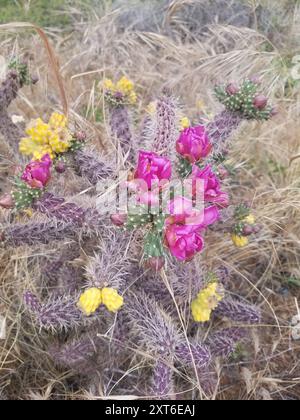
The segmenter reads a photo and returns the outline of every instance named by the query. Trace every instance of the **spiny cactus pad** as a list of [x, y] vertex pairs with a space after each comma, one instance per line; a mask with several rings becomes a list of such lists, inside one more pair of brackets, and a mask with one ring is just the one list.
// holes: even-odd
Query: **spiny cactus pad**
[[215, 93], [218, 99], [229, 111], [242, 113], [241, 114], [245, 119], [263, 120], [267, 120], [271, 118], [273, 114], [273, 108], [267, 105], [262, 108], [258, 108], [255, 104], [255, 99], [259, 95], [258, 88], [258, 84], [248, 79], [246, 79], [241, 86], [236, 88], [236, 91], [230, 91], [225, 85], [221, 86], [217, 86], [215, 89]]
[[16, 191], [12, 192], [12, 195], [15, 202], [15, 206], [17, 210], [21, 210], [24, 209], [29, 208], [34, 200], [40, 198], [43, 192], [44, 191], [40, 189], [36, 189], [32, 188], [25, 183], [17, 179], [16, 184], [17, 187]]

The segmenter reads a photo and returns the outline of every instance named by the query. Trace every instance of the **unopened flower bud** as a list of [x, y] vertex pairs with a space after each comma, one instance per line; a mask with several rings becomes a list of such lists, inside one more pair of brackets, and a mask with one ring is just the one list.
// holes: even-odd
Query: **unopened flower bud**
[[258, 233], [263, 229], [263, 225], [259, 224], [258, 224], [254, 226], [253, 227], [253, 233], [257, 234]]
[[39, 81], [39, 76], [37, 75], [32, 75], [31, 78], [31, 83], [34, 85], [38, 83]]
[[253, 226], [248, 225], [245, 225], [244, 229], [243, 227], [243, 235], [247, 236], [251, 236], [254, 232]]
[[11, 209], [15, 207], [14, 199], [10, 193], [6, 193], [8, 194], [4, 194], [1, 198], [0, 196], [0, 207], [4, 208], [5, 209]]
[[85, 141], [87, 136], [85, 132], [83, 131], [79, 131], [75, 133], [76, 140], [78, 140], [79, 142], [83, 142]]
[[259, 110], [263, 110], [266, 106], [268, 102], [268, 98], [266, 96], [262, 95], [257, 95], [254, 99], [253, 104], [255, 108]]
[[63, 174], [66, 170], [66, 166], [64, 162], [63, 161], [59, 161], [59, 163], [58, 161], [55, 167], [56, 172], [60, 174]]
[[111, 215], [111, 221], [115, 226], [120, 227], [124, 226], [124, 225], [127, 221], [127, 215], [125, 214], [113, 214], [115, 215]]
[[226, 92], [227, 94], [232, 96], [237, 94], [238, 93], [240, 89], [238, 85], [235, 83], [230, 83], [226, 88]]
[[259, 76], [258, 75], [254, 75], [250, 77], [249, 80], [254, 84], [259, 85], [261, 84], [261, 80]]
[[145, 263], [146, 268], [148, 268], [156, 272], [158, 272], [164, 267], [165, 263], [165, 258], [163, 257], [151, 257], [153, 258], [149, 258]]
[[226, 179], [229, 175], [229, 171], [223, 166], [221, 166], [223, 165], [219, 166], [218, 171], [220, 179], [222, 180]]
[[277, 107], [273, 107], [271, 111], [271, 116], [273, 116], [273, 117], [278, 115], [279, 113], [279, 111]]

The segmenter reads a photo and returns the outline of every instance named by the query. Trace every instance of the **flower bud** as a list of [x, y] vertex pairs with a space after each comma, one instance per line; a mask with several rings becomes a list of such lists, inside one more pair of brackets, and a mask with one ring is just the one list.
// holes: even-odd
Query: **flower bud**
[[258, 224], [254, 226], [253, 227], [253, 233], [257, 234], [258, 233], [263, 229], [263, 225], [259, 224]]
[[156, 272], [159, 272], [165, 265], [165, 258], [163, 257], [151, 257], [153, 258], [149, 258], [145, 263], [145, 267], [150, 269]]
[[60, 160], [59, 163], [58, 161], [55, 167], [56, 172], [60, 174], [63, 174], [66, 170], [66, 166], [64, 162]]
[[243, 229], [243, 235], [245, 236], [249, 236], [253, 234], [254, 232], [254, 231], [253, 227], [249, 225], [245, 225], [245, 227]]
[[226, 88], [226, 93], [231, 96], [236, 95], [239, 91], [240, 90], [239, 86], [235, 83], [230, 83]]
[[79, 131], [77, 132], [76, 132], [75, 136], [76, 140], [78, 140], [80, 142], [84, 142], [86, 140], [87, 136], [85, 132], [83, 131]]
[[12, 195], [10, 193], [6, 193], [8, 194], [4, 194], [1, 198], [0, 196], [0, 207], [4, 208], [5, 209], [11, 209], [15, 207], [15, 204]]
[[222, 180], [226, 179], [226, 177], [227, 179], [229, 175], [229, 171], [222, 165], [218, 167], [219, 178]]
[[266, 96], [262, 95], [257, 95], [254, 99], [253, 104], [255, 108], [259, 110], [263, 110], [266, 106], [268, 102], [268, 98]]
[[259, 76], [257, 75], [252, 75], [249, 79], [252, 83], [256, 85], [260, 85], [261, 84], [261, 80]]
[[31, 83], [34, 85], [38, 83], [39, 81], [39, 76], [37, 75], [32, 75], [31, 78]]
[[115, 226], [120, 227], [124, 226], [124, 225], [127, 221], [127, 215], [125, 214], [112, 214], [110, 220], [111, 218], [111, 221]]

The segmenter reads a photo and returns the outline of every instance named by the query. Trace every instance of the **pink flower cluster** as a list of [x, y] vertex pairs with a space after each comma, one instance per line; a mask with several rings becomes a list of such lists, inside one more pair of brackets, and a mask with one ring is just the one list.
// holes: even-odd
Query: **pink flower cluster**
[[[218, 221], [220, 216], [219, 209], [229, 205], [229, 195], [222, 191], [220, 181], [210, 164], [200, 166], [202, 161], [210, 154], [212, 147], [205, 126], [190, 127], [182, 132], [177, 142], [176, 147], [178, 153], [191, 164], [190, 186], [189, 199], [181, 196], [173, 198], [168, 205], [164, 231], [164, 244], [169, 250], [173, 256], [182, 261], [189, 261], [198, 253], [202, 251], [204, 247], [203, 232], [211, 225]], [[136, 194], [137, 202], [150, 205], [159, 205], [159, 195], [169, 183], [172, 175], [172, 164], [168, 158], [153, 152], [140, 151], [138, 163], [134, 176], [133, 189]], [[197, 193], [204, 195], [204, 205], [202, 211], [195, 207]]]
[[27, 165], [24, 172], [21, 177], [24, 182], [32, 188], [37, 189], [44, 189], [48, 183], [51, 177], [51, 172], [52, 160], [48, 154], [44, 155], [40, 161], [33, 161]]

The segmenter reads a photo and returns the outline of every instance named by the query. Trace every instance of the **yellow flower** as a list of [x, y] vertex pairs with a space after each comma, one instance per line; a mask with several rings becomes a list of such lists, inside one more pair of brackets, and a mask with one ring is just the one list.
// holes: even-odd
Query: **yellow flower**
[[115, 86], [111, 79], [105, 79], [103, 83], [104, 88], [105, 90], [114, 91], [116, 90]]
[[124, 95], [128, 95], [132, 92], [134, 91], [134, 83], [125, 77], [123, 77], [117, 82], [116, 86], [116, 90], [124, 94]]
[[154, 100], [153, 102], [149, 103], [147, 107], [146, 108], [146, 112], [150, 114], [150, 115], [154, 115], [156, 113], [157, 105], [157, 104]]
[[123, 97], [128, 104], [134, 105], [137, 101], [137, 96], [135, 91], [134, 90], [134, 83], [125, 77], [122, 77], [115, 85], [111, 79], [105, 79], [103, 83], [104, 88], [107, 92], [108, 93], [114, 94], [118, 92], [122, 94]]
[[21, 139], [19, 146], [19, 149], [22, 154], [30, 156], [37, 160], [41, 159], [45, 154], [49, 154], [52, 159], [54, 158], [56, 153], [64, 153], [71, 147], [72, 136], [67, 127], [68, 120], [64, 115], [57, 113], [53, 113], [51, 116], [48, 124], [44, 122], [39, 118], [31, 122], [27, 128], [26, 133], [28, 137]]
[[249, 244], [249, 240], [248, 237], [244, 236], [240, 236], [236, 234], [233, 234], [232, 237], [232, 241], [236, 247], [241, 248], [242, 248], [248, 245]]
[[95, 288], [91, 288], [89, 289], [88, 289], [81, 295], [78, 303], [78, 307], [88, 316], [89, 316], [95, 312], [99, 307], [102, 303], [102, 293], [101, 289]]
[[183, 119], [182, 117], [180, 121], [181, 129], [183, 130], [189, 128], [191, 124], [189, 118], [187, 117], [183, 117]]
[[255, 216], [252, 214], [251, 214], [245, 218], [244, 221], [246, 223], [250, 225], [255, 225], [256, 221]]
[[200, 323], [208, 322], [214, 309], [218, 306], [218, 303], [222, 300], [224, 296], [221, 288], [217, 282], [214, 282], [209, 284], [206, 288], [199, 293], [197, 297], [192, 303], [191, 308], [193, 317], [196, 322], [202, 322]]
[[102, 299], [103, 303], [107, 308], [111, 312], [115, 313], [123, 306], [124, 300], [122, 296], [120, 296], [116, 290], [111, 288], [103, 288], [102, 291]]

